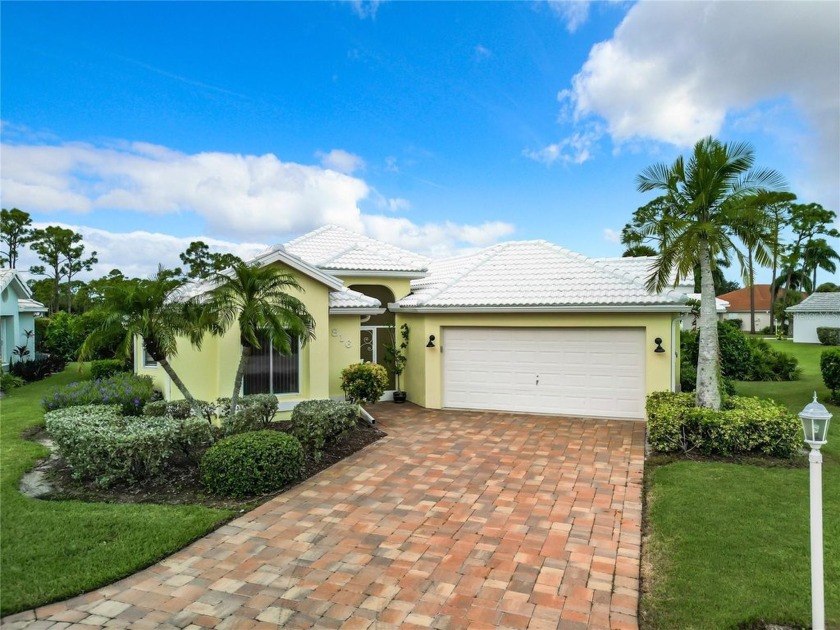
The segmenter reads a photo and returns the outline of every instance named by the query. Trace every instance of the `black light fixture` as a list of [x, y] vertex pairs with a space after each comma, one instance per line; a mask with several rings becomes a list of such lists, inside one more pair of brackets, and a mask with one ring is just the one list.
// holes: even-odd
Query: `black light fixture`
[[656, 353], [664, 353], [665, 351], [661, 344], [662, 344], [662, 338], [658, 337], [654, 340], [657, 345], [657, 346], [654, 351]]
[[430, 335], [429, 338], [428, 342], [426, 345], [427, 348], [434, 348], [435, 346], [434, 342], [436, 338], [435, 335]]

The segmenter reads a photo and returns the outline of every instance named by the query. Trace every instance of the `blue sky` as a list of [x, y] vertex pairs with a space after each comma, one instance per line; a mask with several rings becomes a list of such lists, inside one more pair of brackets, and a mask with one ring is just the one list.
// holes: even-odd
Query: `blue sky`
[[616, 236], [633, 211], [652, 197], [635, 192], [634, 178], [647, 164], [675, 159], [703, 135], [752, 142], [760, 165], [780, 169], [800, 198], [840, 211], [840, 6], [836, 3], [613, 3], [562, 2], [49, 3], [2, 2], [2, 205], [28, 210], [37, 222], [73, 225], [100, 254], [99, 273], [117, 267], [142, 275], [161, 262], [172, 265], [190, 240], [199, 238], [244, 256], [330, 221], [427, 254], [442, 255], [510, 239], [546, 239], [591, 256], [621, 255]]

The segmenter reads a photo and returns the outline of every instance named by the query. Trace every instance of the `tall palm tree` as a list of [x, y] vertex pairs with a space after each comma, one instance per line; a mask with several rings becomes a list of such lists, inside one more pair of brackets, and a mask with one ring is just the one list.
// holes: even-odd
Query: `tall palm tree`
[[234, 323], [238, 324], [240, 341], [242, 349], [231, 396], [231, 411], [237, 408], [241, 386], [254, 349], [261, 349], [260, 332], [266, 331], [273, 346], [280, 354], [290, 354], [292, 350], [291, 344], [299, 339], [303, 343], [314, 338], [314, 320], [300, 300], [286, 292], [292, 290], [302, 292], [303, 289], [294, 277], [275, 266], [258, 266], [239, 261], [226, 271], [213, 273], [209, 281], [215, 285], [208, 295], [207, 305], [220, 332], [228, 330]]
[[192, 407], [196, 407], [195, 399], [168, 360], [177, 355], [179, 337], [185, 337], [199, 350], [205, 331], [212, 329], [212, 323], [206, 319], [205, 312], [190, 300], [181, 299], [186, 281], [175, 272], [161, 267], [155, 275], [145, 280], [118, 282], [105, 286], [101, 305], [96, 308], [99, 324], [87, 337], [80, 348], [80, 361], [89, 358], [97, 348], [116, 337], [121, 339], [117, 349], [117, 356], [127, 358], [131, 356], [133, 342], [136, 336], [142, 337], [146, 351], [159, 364]]
[[719, 410], [721, 402], [719, 379], [719, 354], [712, 266], [716, 258], [729, 259], [732, 253], [742, 259], [734, 243], [739, 234], [738, 223], [743, 212], [746, 199], [760, 191], [783, 186], [784, 180], [776, 171], [768, 169], [754, 170], [754, 151], [748, 143], [722, 143], [710, 136], [697, 142], [687, 161], [681, 155], [671, 165], [660, 163], [646, 168], [637, 178], [637, 187], [640, 192], [663, 190], [668, 201], [667, 209], [660, 225], [645, 225], [645, 231], [662, 233], [658, 262], [647, 282], [650, 291], [663, 291], [668, 284], [674, 267], [680, 277], [687, 277], [697, 263], [700, 267], [701, 283], [701, 307], [696, 394], [696, 405]]
[[750, 307], [750, 332], [755, 335], [755, 303], [754, 268], [756, 263], [763, 266], [769, 265], [772, 260], [772, 240], [773, 236], [771, 219], [760, 205], [748, 202], [742, 209], [740, 219], [733, 228], [734, 233], [738, 236], [746, 248], [747, 260], [743, 270], [745, 284], [749, 287]]
[[835, 273], [837, 269], [835, 261], [840, 261], [840, 256], [829, 244], [826, 239], [820, 238], [811, 239], [804, 247], [803, 256], [804, 268], [812, 272], [812, 279], [811, 284], [813, 288], [817, 286], [816, 278], [818, 269], [822, 269], [830, 273]]
[[[768, 191], [757, 194], [753, 197], [750, 204], [755, 206], [757, 210], [762, 211], [768, 220], [768, 226], [770, 234], [769, 247], [771, 259], [771, 287], [777, 287], [777, 273], [784, 251], [781, 235], [782, 229], [788, 225], [791, 212], [791, 203], [796, 200], [796, 195], [790, 192], [782, 191]], [[775, 323], [775, 305], [778, 289], [774, 288], [771, 292], [771, 303], [770, 307], [771, 319], [771, 324]]]

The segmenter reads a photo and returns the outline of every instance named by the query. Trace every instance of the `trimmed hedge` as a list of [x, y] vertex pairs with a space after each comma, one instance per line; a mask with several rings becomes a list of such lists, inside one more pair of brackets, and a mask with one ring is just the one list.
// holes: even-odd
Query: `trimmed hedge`
[[[267, 428], [273, 420], [277, 412], [278, 401], [276, 396], [272, 394], [251, 394], [239, 397], [239, 407], [236, 412], [239, 413], [247, 409], [253, 410], [251, 414], [256, 424], [259, 428]], [[215, 405], [215, 413], [219, 418], [224, 419], [230, 416], [230, 410], [231, 398], [217, 398]]]
[[330, 400], [312, 400], [299, 403], [292, 411], [291, 422], [289, 433], [295, 436], [301, 443], [307, 452], [319, 457], [326, 445], [331, 443], [347, 432], [356, 428], [357, 424], [358, 410], [356, 406], [350, 403]]
[[153, 383], [151, 377], [145, 376], [139, 376], [127, 373], [120, 373], [109, 378], [89, 381], [75, 382], [54, 390], [42, 400], [42, 408], [47, 412], [74, 406], [87, 405], [111, 405], [115, 404], [120, 406], [122, 414], [130, 416], [136, 416], [141, 414], [146, 403], [153, 399], [154, 395]]
[[201, 460], [201, 480], [210, 492], [220, 495], [241, 498], [277, 491], [300, 476], [303, 469], [303, 450], [298, 440], [289, 435], [269, 429], [232, 436], [219, 441], [208, 449]]
[[[185, 419], [193, 417], [194, 413], [192, 408], [188, 401], [184, 399], [171, 401], [159, 400], [146, 403], [143, 409], [143, 415], [150, 417], [159, 417], [167, 415], [177, 419]], [[210, 403], [200, 400], [195, 401], [201, 410], [203, 419], [209, 422], [215, 412], [214, 406]]]
[[833, 346], [840, 345], [840, 328], [832, 327], [817, 327], [816, 331], [819, 342], [824, 345]]
[[796, 454], [801, 445], [800, 424], [798, 418], [784, 407], [774, 402], [757, 398], [733, 396], [727, 399], [722, 410], [718, 411], [695, 407], [693, 395], [667, 392], [655, 392], [647, 398], [648, 428], [648, 440], [652, 448], [663, 453], [688, 453], [695, 450], [707, 456], [761, 455], [788, 458]]
[[385, 367], [375, 363], [361, 363], [350, 365], [341, 371], [342, 388], [351, 402], [358, 404], [365, 403], [374, 404], [380, 399], [388, 385], [388, 373]]
[[823, 381], [827, 388], [831, 390], [831, 396], [834, 401], [839, 401], [838, 392], [840, 392], [840, 349], [832, 348], [821, 352], [820, 367]]
[[127, 369], [124, 361], [113, 359], [104, 359], [92, 361], [90, 369], [92, 380], [108, 378], [116, 374], [131, 371]]
[[128, 481], [145, 478], [156, 474], [163, 469], [182, 436], [182, 422], [167, 416], [155, 418], [147, 417], [124, 417], [118, 405], [83, 405], [51, 411], [45, 414], [46, 427], [65, 461], [71, 466], [73, 476], [80, 479], [94, 479], [99, 485], [106, 487], [118, 481]]

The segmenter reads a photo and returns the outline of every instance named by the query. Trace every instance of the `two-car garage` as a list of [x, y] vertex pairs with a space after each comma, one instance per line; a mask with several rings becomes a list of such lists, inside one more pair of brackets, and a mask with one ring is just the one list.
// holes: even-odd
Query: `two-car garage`
[[558, 328], [447, 327], [441, 330], [442, 388], [442, 407], [454, 408], [511, 411], [616, 418], [643, 419], [646, 389], [645, 374], [645, 330], [640, 328]]

